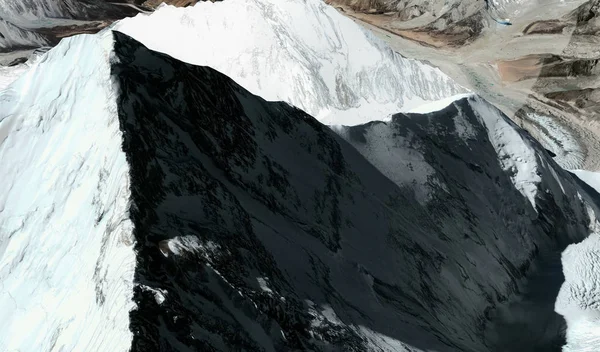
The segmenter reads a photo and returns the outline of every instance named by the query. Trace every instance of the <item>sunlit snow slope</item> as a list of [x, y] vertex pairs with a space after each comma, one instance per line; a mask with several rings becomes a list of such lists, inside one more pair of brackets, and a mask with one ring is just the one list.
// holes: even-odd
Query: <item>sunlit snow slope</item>
[[282, 100], [301, 108], [317, 118], [323, 123], [353, 125], [386, 118], [400, 111], [407, 111], [427, 101], [438, 100], [466, 91], [439, 70], [419, 62], [403, 58], [374, 36], [320, 0], [229, 0], [222, 2], [201, 2], [191, 8], [178, 8], [164, 5], [152, 15], [141, 15], [119, 22], [114, 28], [135, 38], [154, 50], [166, 53], [185, 62], [212, 67], [234, 79], [251, 92], [269, 100]]
[[79, 36], [64, 41], [0, 95], [0, 315], [0, 351], [125, 351], [131, 340], [127, 313], [131, 308], [132, 284], [135, 258], [132, 247], [132, 225], [127, 214], [129, 198], [129, 168], [122, 152], [115, 92], [110, 76], [109, 56], [113, 44], [109, 37]]

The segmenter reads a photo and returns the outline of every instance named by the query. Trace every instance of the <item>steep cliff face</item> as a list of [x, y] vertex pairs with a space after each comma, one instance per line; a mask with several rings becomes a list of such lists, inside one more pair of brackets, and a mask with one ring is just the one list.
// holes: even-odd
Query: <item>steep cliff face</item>
[[[440, 111], [425, 115], [397, 115], [390, 121], [337, 129], [347, 142], [303, 112], [282, 103], [268, 103], [246, 92], [230, 79], [208, 68], [190, 66], [150, 50], [118, 32], [114, 51], [119, 60], [112, 70], [120, 85], [119, 116], [124, 135], [124, 151], [132, 168], [132, 211], [138, 254], [135, 297], [137, 308], [130, 314], [135, 350], [202, 348], [228, 350], [236, 346], [254, 349], [370, 350], [393, 346], [390, 350], [492, 351], [499, 336], [489, 337], [485, 332], [494, 322], [492, 311], [518, 294], [525, 276], [535, 271], [536, 259], [586, 237], [591, 232], [588, 208], [576, 183], [546, 155], [544, 149], [509, 122], [499, 111], [477, 98], [465, 98]], [[534, 347], [544, 343], [535, 336], [528, 343]]]

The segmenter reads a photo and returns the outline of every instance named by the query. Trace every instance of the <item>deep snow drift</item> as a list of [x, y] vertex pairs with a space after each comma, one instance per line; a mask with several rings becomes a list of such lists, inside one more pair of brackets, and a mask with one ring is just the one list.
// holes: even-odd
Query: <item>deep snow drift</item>
[[[513, 350], [551, 346], [556, 338], [543, 329], [529, 329], [535, 318], [514, 329], [504, 329], [507, 310], [527, 289], [527, 278], [544, 270], [538, 257], [559, 252], [570, 243], [581, 241], [597, 229], [595, 197], [555, 163], [545, 149], [488, 103], [475, 96], [464, 97], [432, 113], [387, 115], [392, 103], [406, 110], [411, 104], [392, 100], [394, 95], [376, 85], [382, 82], [398, 96], [440, 100], [461, 90], [442, 86], [447, 78], [426, 66], [400, 58], [335, 14], [315, 0], [260, 7], [259, 2], [197, 5], [207, 11], [228, 6], [247, 14], [250, 25], [233, 31], [239, 37], [252, 28], [264, 36], [255, 52], [244, 51], [251, 46], [239, 45], [239, 58], [226, 43], [230, 26], [225, 11], [211, 14], [210, 23], [225, 23], [206, 52], [188, 52], [209, 57], [220, 48], [223, 65], [241, 84], [210, 68], [194, 66], [150, 50], [124, 34], [108, 32], [68, 39], [44, 56], [28, 72], [0, 94], [0, 298], [2, 349], [110, 351], [229, 350], [400, 351], [492, 351], [514, 338], [520, 345], [501, 346]], [[570, 268], [557, 305], [571, 325], [571, 313], [587, 301], [572, 288], [586, 272]], [[367, 124], [329, 128], [286, 102], [268, 102], [243, 89], [299, 104], [343, 125], [348, 114], [355, 113]], [[331, 84], [337, 75], [352, 94], [367, 96], [360, 107], [349, 104]], [[328, 41], [313, 41], [312, 22], [332, 24]], [[208, 18], [192, 9], [178, 11], [184, 24]], [[140, 16], [124, 22], [122, 29], [131, 32], [150, 17]], [[365, 47], [344, 47], [345, 32], [356, 34]], [[268, 71], [265, 56], [281, 58], [281, 64]], [[306, 28], [295, 26], [292, 17], [306, 13]], [[361, 80], [384, 97], [361, 91]], [[553, 304], [536, 307], [547, 317], [553, 312]], [[415, 88], [400, 79], [385, 74], [413, 77]], [[277, 82], [277, 75], [296, 71], [302, 72]], [[244, 77], [236, 63], [251, 64]], [[332, 44], [344, 58], [329, 57]], [[164, 38], [163, 49], [179, 54]], [[574, 328], [570, 325], [568, 336], [573, 346]], [[309, 89], [288, 78], [302, 79]], [[154, 16], [173, 9], [164, 6]], [[316, 86], [320, 95], [307, 94]], [[258, 21], [266, 13], [270, 21]]]

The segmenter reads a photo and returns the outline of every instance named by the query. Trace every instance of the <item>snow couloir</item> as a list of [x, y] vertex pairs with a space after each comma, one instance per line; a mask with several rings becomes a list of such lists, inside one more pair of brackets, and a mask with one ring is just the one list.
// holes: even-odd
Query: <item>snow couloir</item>
[[[595, 195], [550, 159], [542, 147], [492, 106], [475, 96], [463, 97], [440, 110], [424, 114], [388, 114], [415, 108], [410, 101], [434, 101], [463, 92], [435, 69], [399, 57], [319, 1], [273, 3], [232, 1], [179, 10], [163, 7], [153, 15], [123, 21], [114, 27], [173, 57], [155, 52], [120, 31], [66, 38], [0, 95], [0, 216], [1, 348], [9, 350], [190, 350], [215, 349], [278, 350], [490, 351], [514, 337], [521, 347], [555, 343], [545, 330], [509, 329], [499, 316], [527, 289], [526, 278], [545, 269], [538, 259], [585, 238], [597, 228]], [[191, 38], [189, 52], [163, 38], [135, 34], [135, 21], [146, 22], [165, 15], [164, 29]], [[582, 304], [576, 294], [558, 302], [566, 316]], [[228, 8], [248, 16], [249, 27], [227, 19]], [[568, 282], [576, 283], [581, 270], [564, 270]], [[329, 129], [292, 103], [336, 126]], [[332, 29], [326, 41], [317, 35], [320, 26]], [[208, 19], [219, 29], [211, 36], [204, 26]], [[212, 69], [178, 61], [214, 66], [241, 84]], [[539, 309], [553, 320], [554, 304]], [[266, 56], [281, 60], [268, 70]], [[358, 37], [351, 48], [347, 32]], [[269, 102], [251, 93], [286, 102]], [[302, 23], [295, 22], [299, 12], [306, 15]], [[576, 325], [579, 314], [566, 319]]]

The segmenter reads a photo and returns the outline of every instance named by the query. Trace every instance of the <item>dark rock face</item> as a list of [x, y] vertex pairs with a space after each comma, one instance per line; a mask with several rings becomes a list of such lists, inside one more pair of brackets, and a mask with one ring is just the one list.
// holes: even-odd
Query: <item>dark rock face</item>
[[[131, 218], [135, 225], [137, 259], [135, 299], [138, 308], [130, 313], [134, 351], [293, 351], [361, 351], [382, 349], [385, 337], [410, 350], [469, 351], [493, 351], [493, 341], [486, 338], [494, 310], [518, 294], [524, 277], [530, 274], [539, 254], [555, 251], [588, 235], [586, 207], [576, 193], [586, 194], [557, 166], [541, 147], [522, 131], [521, 137], [539, 151], [537, 161], [541, 178], [535, 207], [513, 186], [511, 170], [503, 170], [480, 112], [473, 109], [472, 98], [460, 100], [442, 111], [426, 115], [398, 115], [389, 123], [376, 122], [344, 130], [347, 141], [303, 112], [282, 102], [269, 103], [247, 92], [229, 78], [209, 68], [189, 65], [148, 49], [123, 34], [115, 33], [113, 76], [119, 86], [119, 117], [124, 138], [123, 148], [131, 169]], [[401, 157], [400, 148], [413, 148], [434, 170], [426, 185], [399, 184], [374, 167], [382, 160]], [[369, 154], [366, 159], [359, 151], [372, 145], [382, 130], [392, 145], [385, 154]], [[424, 205], [415, 198], [420, 186], [434, 191]], [[460, 138], [458, 120], [472, 129], [472, 138]]]

